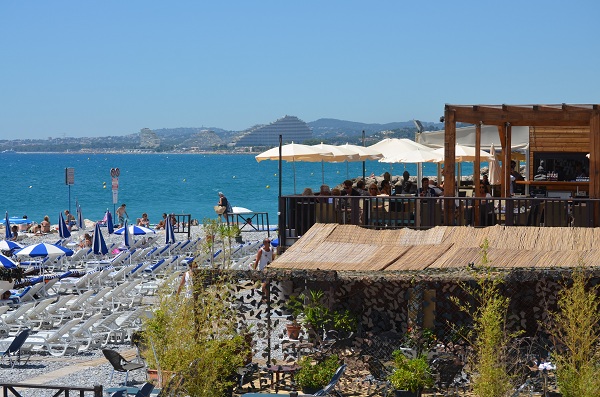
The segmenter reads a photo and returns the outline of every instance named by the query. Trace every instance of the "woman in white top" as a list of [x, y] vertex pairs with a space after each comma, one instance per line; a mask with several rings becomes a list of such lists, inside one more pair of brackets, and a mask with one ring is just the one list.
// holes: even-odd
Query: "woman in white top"
[[[263, 241], [263, 246], [258, 250], [256, 259], [253, 268], [256, 270], [263, 271], [273, 260], [274, 255], [273, 250], [270, 244], [270, 240], [266, 237]], [[262, 293], [263, 297], [262, 300], [265, 301], [268, 299], [267, 280], [263, 278], [262, 283]]]

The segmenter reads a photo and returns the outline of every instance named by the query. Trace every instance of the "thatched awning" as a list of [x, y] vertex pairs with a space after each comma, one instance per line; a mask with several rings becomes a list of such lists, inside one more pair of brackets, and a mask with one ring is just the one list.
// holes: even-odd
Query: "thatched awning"
[[600, 260], [600, 233], [600, 229], [588, 228], [513, 227], [499, 226], [484, 228], [460, 227], [438, 227], [422, 231], [409, 229], [389, 230], [373, 230], [351, 225], [325, 224], [316, 224], [269, 267], [276, 269], [301, 270], [319, 270], [343, 272], [371, 272], [436, 271], [453, 271], [466, 268], [471, 262], [476, 265], [481, 262], [481, 245], [486, 238], [489, 242], [488, 257], [490, 266], [500, 269], [538, 269], [571, 268], [583, 263], [588, 266], [598, 266]]

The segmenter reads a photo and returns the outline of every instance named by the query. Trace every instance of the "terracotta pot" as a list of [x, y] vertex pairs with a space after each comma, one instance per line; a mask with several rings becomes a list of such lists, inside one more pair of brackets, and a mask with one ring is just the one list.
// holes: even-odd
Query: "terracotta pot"
[[292, 323], [286, 325], [288, 335], [289, 339], [298, 340], [301, 328], [302, 327], [298, 324]]
[[159, 379], [158, 370], [154, 369], [147, 369], [148, 381], [153, 384], [158, 388], [163, 388], [176, 373], [172, 371], [167, 371], [163, 370], [162, 373], [161, 379]]

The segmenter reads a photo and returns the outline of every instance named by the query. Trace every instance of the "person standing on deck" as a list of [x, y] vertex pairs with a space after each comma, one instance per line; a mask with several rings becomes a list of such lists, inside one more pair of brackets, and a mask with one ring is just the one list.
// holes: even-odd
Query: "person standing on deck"
[[[266, 237], [263, 241], [263, 246], [258, 250], [255, 262], [253, 268], [255, 270], [262, 271], [273, 261], [274, 255], [273, 249], [270, 244], [270, 239]], [[269, 294], [267, 288], [267, 281], [264, 277], [262, 280], [262, 291], [263, 301], [265, 301], [269, 298]]]

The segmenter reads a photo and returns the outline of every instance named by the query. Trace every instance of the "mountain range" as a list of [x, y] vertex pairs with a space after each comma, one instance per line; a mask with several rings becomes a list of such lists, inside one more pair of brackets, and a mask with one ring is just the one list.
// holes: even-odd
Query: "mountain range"
[[[367, 144], [381, 139], [385, 137], [393, 137], [414, 139], [416, 128], [413, 121], [395, 122], [385, 124], [356, 122], [326, 118], [306, 123], [313, 129], [313, 142], [305, 142], [309, 144], [324, 142], [333, 144], [350, 143], [361, 143], [363, 130], [365, 133]], [[47, 151], [57, 152], [72, 151], [87, 151], [140, 150], [140, 134], [137, 132], [121, 136], [75, 138], [67, 137], [44, 139], [30, 139], [0, 140], [0, 151], [8, 150], [34, 152]], [[176, 128], [165, 128], [152, 130], [160, 140], [160, 145], [151, 151], [165, 151], [182, 150], [182, 148], [219, 149], [226, 149], [236, 136], [241, 135], [241, 131], [231, 131], [216, 127], [180, 127]], [[443, 128], [443, 123], [422, 122], [426, 130], [435, 130]]]

